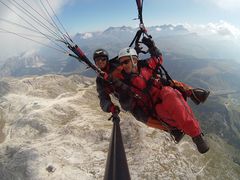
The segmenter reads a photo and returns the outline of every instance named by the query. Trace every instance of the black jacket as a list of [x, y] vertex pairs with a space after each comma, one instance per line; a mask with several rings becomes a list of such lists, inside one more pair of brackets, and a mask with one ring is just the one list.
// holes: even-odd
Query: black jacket
[[[98, 76], [96, 79], [96, 83], [98, 95], [100, 102], [100, 106], [104, 112], [110, 112], [110, 108], [113, 104], [111, 100], [110, 94], [114, 94], [116, 97], [118, 96], [114, 89], [114, 88], [113, 84], [109, 81], [109, 82], [103, 79], [102, 77]], [[109, 74], [110, 74], [119, 66], [119, 62], [115, 59], [109, 61], [105, 72]]]
[[[141, 107], [136, 106], [136, 97], [134, 97], [134, 94], [131, 94], [131, 90], [129, 89], [130, 87], [118, 79], [113, 79], [109, 82], [105, 80], [100, 77], [97, 77], [96, 82], [97, 89], [98, 95], [100, 101], [100, 105], [101, 109], [105, 112], [110, 112], [110, 109], [113, 104], [111, 100], [110, 94], [114, 95], [119, 101], [120, 105], [123, 110], [128, 111], [138, 120], [146, 123], [148, 116], [149, 118], [149, 114], [143, 111]], [[115, 70], [118, 65], [118, 63], [109, 61], [109, 65], [108, 72], [106, 73], [110, 74]]]

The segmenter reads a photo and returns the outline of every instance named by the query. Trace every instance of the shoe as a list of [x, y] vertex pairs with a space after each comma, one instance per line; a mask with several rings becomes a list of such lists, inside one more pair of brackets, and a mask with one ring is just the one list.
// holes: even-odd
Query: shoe
[[198, 151], [202, 154], [206, 153], [209, 149], [209, 147], [207, 143], [203, 138], [203, 135], [201, 134], [197, 136], [192, 138], [193, 142], [196, 144]]
[[201, 104], [199, 103], [204, 103], [208, 97], [210, 93], [211, 92], [203, 89], [197, 88], [196, 88], [191, 90], [192, 92], [192, 94], [190, 96], [191, 100], [197, 105]]
[[173, 139], [174, 140], [176, 144], [180, 142], [183, 137], [184, 137], [185, 133], [178, 129], [174, 129], [170, 131], [170, 134]]

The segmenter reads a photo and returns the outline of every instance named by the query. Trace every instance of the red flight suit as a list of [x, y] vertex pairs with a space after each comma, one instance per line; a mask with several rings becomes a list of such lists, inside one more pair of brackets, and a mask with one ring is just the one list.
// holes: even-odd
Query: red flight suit
[[[156, 67], [159, 63], [162, 64], [163, 60], [161, 55], [158, 57], [152, 57], [147, 61], [147, 65], [141, 66], [141, 61], [138, 61], [138, 67], [139, 73], [124, 74], [125, 77], [124, 82], [132, 87], [132, 91], [141, 97], [142, 101], [139, 101], [139, 105], [151, 107], [154, 113], [156, 118], [163, 121], [169, 125], [181, 130], [186, 134], [192, 137], [198, 136], [201, 132], [200, 126], [191, 109], [179, 91], [169, 86], [165, 86], [157, 79], [153, 79], [153, 74]], [[163, 129], [160, 120], [158, 125], [155, 120], [152, 124], [150, 120], [149, 126], [158, 128]]]

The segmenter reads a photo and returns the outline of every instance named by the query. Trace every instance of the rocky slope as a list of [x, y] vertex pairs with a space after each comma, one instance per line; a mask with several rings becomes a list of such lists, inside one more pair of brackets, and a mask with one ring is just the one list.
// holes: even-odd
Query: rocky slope
[[[43, 76], [27, 77], [18, 79], [12, 78], [5, 78], [0, 80], [0, 165], [0, 179], [7, 180], [11, 179], [16, 180], [57, 180], [62, 179], [75, 180], [79, 179], [84, 180], [103, 179], [109, 143], [112, 127], [112, 122], [107, 121], [109, 114], [101, 112], [98, 103], [94, 80], [76, 75], [67, 76], [53, 75], [47, 75]], [[240, 167], [237, 159], [233, 155], [238, 156], [239, 152], [220, 138], [213, 134], [207, 134], [206, 136], [211, 146], [211, 150], [205, 155], [200, 155], [194, 146], [189, 137], [185, 137], [178, 145], [174, 144], [168, 134], [156, 129], [149, 128], [133, 119], [131, 115], [121, 112], [121, 129], [131, 177], [133, 180], [158, 179], [239, 179], [240, 175]]]

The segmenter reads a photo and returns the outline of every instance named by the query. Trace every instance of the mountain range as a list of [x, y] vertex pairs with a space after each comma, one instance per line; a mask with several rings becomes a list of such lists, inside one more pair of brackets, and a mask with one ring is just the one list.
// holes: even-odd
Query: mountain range
[[[210, 60], [215, 59], [223, 60], [231, 62], [233, 60], [240, 62], [239, 58], [240, 44], [235, 38], [229, 38], [232, 34], [226, 28], [221, 26], [219, 30], [211, 29], [208, 31], [216, 31], [216, 34], [212, 35], [204, 35], [191, 30], [183, 25], [170, 25], [165, 25], [148, 27], [148, 32], [153, 38], [159, 48], [163, 53], [179, 55], [190, 56], [197, 58]], [[40, 50], [35, 52], [35, 55], [32, 51], [32, 56], [31, 58], [28, 51], [16, 57], [12, 57], [6, 60], [5, 63], [1, 62], [0, 67], [0, 76], [20, 76], [34, 74], [35, 70], [37, 74], [58, 73], [69, 73], [83, 71], [85, 72], [85, 67], [80, 63], [76, 62], [76, 60], [60, 53], [53, 52], [48, 48], [43, 48]], [[138, 29], [130, 27], [123, 26], [121, 27], [110, 27], [104, 31], [98, 32], [94, 32], [78, 33], [72, 37], [73, 41], [81, 47], [89, 59], [92, 59], [93, 52], [98, 48], [104, 48], [108, 51], [111, 58], [116, 56], [121, 48], [127, 47], [129, 45]], [[28, 61], [24, 60], [24, 54], [29, 54]], [[43, 66], [36, 68], [39, 64], [35, 64], [33, 63], [39, 63], [40, 60]], [[95, 76], [95, 74], [90, 72], [85, 73], [90, 76]], [[37, 62], [35, 56], [39, 57]]]

